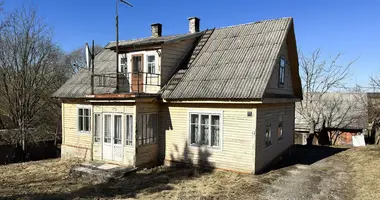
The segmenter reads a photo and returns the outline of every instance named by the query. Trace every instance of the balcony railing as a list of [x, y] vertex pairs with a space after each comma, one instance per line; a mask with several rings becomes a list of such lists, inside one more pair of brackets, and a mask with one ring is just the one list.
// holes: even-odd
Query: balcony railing
[[130, 72], [126, 73], [118, 73], [96, 74], [91, 74], [91, 84], [92, 94], [98, 93], [95, 88], [100, 88], [104, 87], [113, 88], [117, 88], [119, 93], [156, 93], [159, 91], [161, 84], [161, 78], [160, 74], [143, 72]]

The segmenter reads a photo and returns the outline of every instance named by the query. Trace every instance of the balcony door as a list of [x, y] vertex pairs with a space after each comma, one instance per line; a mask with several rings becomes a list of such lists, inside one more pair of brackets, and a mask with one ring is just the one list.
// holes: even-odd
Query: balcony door
[[132, 84], [131, 88], [132, 92], [143, 92], [143, 85], [144, 81], [143, 70], [143, 54], [138, 54], [140, 55], [132, 55]]
[[104, 114], [103, 145], [103, 159], [106, 160], [111, 161], [122, 162], [123, 160], [123, 154], [122, 135], [122, 115], [120, 114]]

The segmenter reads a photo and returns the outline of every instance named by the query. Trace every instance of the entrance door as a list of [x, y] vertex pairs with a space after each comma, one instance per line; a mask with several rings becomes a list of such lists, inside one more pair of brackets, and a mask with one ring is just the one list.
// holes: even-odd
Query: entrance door
[[143, 55], [133, 55], [132, 58], [132, 92], [143, 92]]
[[104, 114], [104, 121], [103, 142], [103, 159], [113, 161], [122, 162], [123, 158], [122, 134], [122, 115], [118, 114]]

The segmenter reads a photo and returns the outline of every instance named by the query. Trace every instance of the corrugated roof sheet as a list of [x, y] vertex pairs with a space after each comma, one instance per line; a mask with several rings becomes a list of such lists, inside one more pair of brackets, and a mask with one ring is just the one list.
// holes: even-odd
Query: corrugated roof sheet
[[193, 62], [187, 69], [181, 69], [181, 73], [185, 72], [180, 81], [171, 79], [167, 85], [162, 91], [162, 97], [165, 99], [261, 99], [271, 76], [274, 66], [282, 44], [292, 21], [292, 18], [279, 18], [281, 19], [270, 20], [240, 25], [216, 29]]
[[[74, 75], [62, 86], [52, 95], [53, 97], [68, 98], [79, 98], [84, 97], [91, 94], [91, 71], [87, 69], [81, 69], [78, 73]], [[94, 72], [96, 74], [100, 74], [115, 73], [116, 59], [116, 54], [111, 50], [107, 49], [103, 49], [101, 52], [96, 55], [94, 65], [95, 65]], [[111, 87], [94, 87], [94, 94], [114, 93], [117, 88]], [[117, 85], [115, 84], [109, 83], [112, 85]]]

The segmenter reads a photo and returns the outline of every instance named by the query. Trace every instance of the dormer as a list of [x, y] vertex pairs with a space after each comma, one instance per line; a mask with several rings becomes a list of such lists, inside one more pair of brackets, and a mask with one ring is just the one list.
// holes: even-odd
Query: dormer
[[[202, 34], [199, 30], [199, 18], [191, 17], [189, 20], [189, 33], [176, 35], [164, 36], [162, 34], [162, 24], [158, 23], [151, 24], [151, 37], [124, 41], [119, 41], [118, 51], [119, 53], [119, 65], [113, 74], [94, 74], [94, 87], [101, 87], [103, 83], [110, 83], [117, 85], [117, 89], [116, 93], [139, 94], [158, 94], [162, 87], [165, 85], [181, 63], [195, 46], [197, 40]], [[116, 43], [112, 42], [104, 48], [116, 51]], [[104, 87], [109, 86], [105, 84]]]

